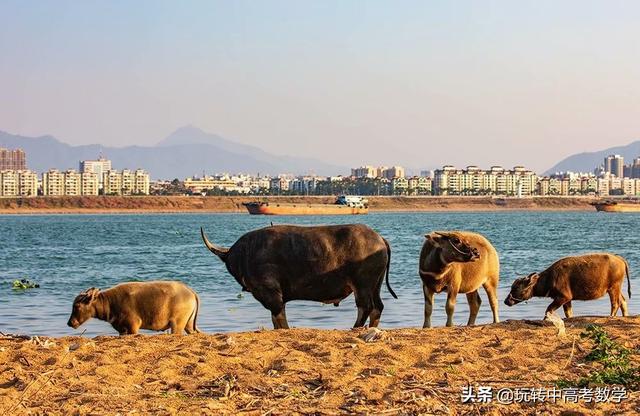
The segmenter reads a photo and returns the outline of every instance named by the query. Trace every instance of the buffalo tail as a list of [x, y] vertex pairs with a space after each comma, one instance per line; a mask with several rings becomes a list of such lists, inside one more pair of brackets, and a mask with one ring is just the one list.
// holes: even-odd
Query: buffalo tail
[[389, 281], [390, 264], [391, 260], [391, 249], [389, 244], [387, 240], [383, 238], [384, 241], [386, 246], [387, 250], [388, 259], [386, 267], [386, 278], [385, 276], [386, 285], [388, 289], [392, 296], [396, 299], [398, 299], [398, 297], [391, 287]]

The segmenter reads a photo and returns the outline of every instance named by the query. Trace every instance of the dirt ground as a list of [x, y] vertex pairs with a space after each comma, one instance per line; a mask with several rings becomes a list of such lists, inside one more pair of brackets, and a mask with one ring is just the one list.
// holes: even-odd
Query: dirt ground
[[[247, 213], [242, 203], [260, 200], [284, 203], [325, 203], [332, 204], [336, 198], [331, 196], [276, 196], [266, 197], [244, 196], [212, 196], [208, 197], [190, 196], [82, 196], [76, 197], [0, 198], [0, 214], [41, 214], [54, 213], [67, 214], [86, 213], [90, 214], [105, 213], [171, 213], [188, 212]], [[542, 197], [520, 198], [462, 197], [373, 197], [369, 197], [370, 212], [422, 211], [491, 211], [534, 210], [538, 211], [553, 210], [558, 211], [595, 210], [589, 203], [596, 199], [585, 197]]]
[[489, 414], [493, 415], [548, 414], [640, 414], [640, 394], [628, 391], [628, 398], [620, 403], [553, 402], [499, 404], [494, 397], [491, 403], [462, 403], [463, 386], [502, 388], [552, 388], [559, 379], [573, 379], [588, 372], [594, 364], [583, 361], [592, 342], [579, 336], [589, 322], [600, 324], [617, 341], [631, 348], [640, 347], [640, 317], [628, 318], [575, 318], [566, 320], [567, 334], [560, 337], [556, 328], [537, 321], [509, 321], [494, 325], [448, 328], [383, 330], [381, 338], [368, 343], [359, 338], [369, 330], [317, 330], [313, 329], [265, 330], [244, 333], [202, 334], [188, 336], [156, 335], [47, 338], [34, 338], [5, 335], [0, 337], [0, 414], [246, 414], [250, 415], [285, 414]]

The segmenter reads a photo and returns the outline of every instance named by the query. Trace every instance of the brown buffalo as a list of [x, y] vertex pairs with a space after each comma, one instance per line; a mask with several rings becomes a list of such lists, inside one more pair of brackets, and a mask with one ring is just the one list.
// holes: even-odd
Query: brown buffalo
[[499, 277], [499, 260], [496, 250], [486, 238], [479, 234], [461, 231], [451, 231], [449, 232], [433, 232], [427, 235], [420, 254], [419, 273], [422, 280], [425, 300], [424, 321], [424, 328], [431, 327], [431, 317], [433, 306], [434, 294], [446, 291], [447, 297], [446, 307], [447, 319], [446, 326], [453, 326], [453, 314], [458, 293], [465, 293], [469, 304], [470, 313], [467, 325], [474, 325], [481, 303], [481, 299], [478, 291], [479, 287], [483, 286], [488, 296], [493, 315], [493, 322], [499, 322], [497, 293], [496, 293]]
[[75, 298], [71, 315], [68, 321], [68, 325], [73, 328], [77, 328], [90, 318], [96, 318], [109, 322], [121, 335], [128, 334], [137, 334], [139, 329], [146, 329], [160, 331], [171, 329], [171, 333], [176, 334], [199, 332], [196, 323], [199, 307], [199, 297], [193, 290], [183, 283], [175, 281], [151, 281], [123, 283], [109, 289], [102, 291], [96, 288], [91, 288], [81, 293]]
[[513, 282], [510, 293], [505, 300], [506, 305], [511, 306], [534, 297], [550, 297], [554, 301], [546, 308], [546, 313], [552, 313], [562, 305], [566, 317], [572, 317], [572, 300], [589, 300], [598, 299], [608, 292], [611, 302], [611, 316], [615, 316], [619, 308], [622, 310], [622, 315], [627, 317], [627, 304], [622, 292], [621, 287], [626, 274], [628, 285], [628, 296], [631, 297], [631, 291], [627, 261], [620, 256], [608, 253], [596, 253], [562, 258], [540, 273], [533, 273], [525, 277], [518, 278]]
[[274, 328], [288, 328], [285, 311], [285, 303], [292, 300], [312, 300], [336, 305], [353, 292], [358, 310], [358, 315], [354, 327], [363, 327], [368, 317], [370, 326], [377, 327], [384, 306], [380, 297], [380, 290], [385, 276], [388, 289], [393, 296], [397, 297], [389, 285], [388, 280], [391, 250], [386, 240], [367, 226], [360, 224], [350, 225], [314, 226], [309, 227], [286, 225], [276, 225], [252, 231], [242, 235], [229, 249], [212, 244], [201, 229], [201, 235], [206, 247], [224, 262], [229, 272], [245, 290], [250, 292], [265, 308], [271, 311]]

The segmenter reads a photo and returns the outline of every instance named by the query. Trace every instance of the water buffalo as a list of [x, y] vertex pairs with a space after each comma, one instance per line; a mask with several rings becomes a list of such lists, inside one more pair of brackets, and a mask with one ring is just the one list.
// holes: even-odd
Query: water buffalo
[[229, 272], [245, 290], [250, 292], [265, 308], [271, 311], [274, 329], [288, 328], [285, 311], [285, 303], [292, 300], [312, 300], [336, 305], [353, 292], [358, 310], [358, 315], [354, 327], [363, 327], [368, 317], [370, 326], [378, 326], [383, 306], [380, 296], [381, 285], [386, 275], [386, 285], [392, 295], [397, 298], [388, 282], [391, 250], [386, 240], [367, 226], [360, 224], [353, 225], [309, 226], [275, 225], [249, 232], [240, 237], [229, 249], [210, 243], [201, 227], [201, 235], [206, 247], [224, 262]]
[[109, 322], [120, 335], [131, 334], [137, 334], [139, 329], [146, 329], [160, 331], [170, 329], [173, 334], [200, 332], [196, 325], [199, 306], [199, 298], [197, 294], [182, 282], [172, 281], [151, 281], [122, 283], [112, 288], [102, 291], [96, 288], [91, 288], [82, 292], [75, 298], [71, 315], [68, 321], [68, 327], [77, 328], [89, 319], [94, 317]]
[[488, 296], [493, 315], [493, 323], [499, 322], [497, 293], [496, 293], [499, 277], [499, 260], [496, 250], [486, 238], [479, 234], [461, 231], [451, 231], [449, 232], [433, 232], [425, 235], [426, 239], [421, 250], [419, 265], [419, 274], [422, 280], [425, 300], [424, 321], [423, 328], [431, 327], [431, 317], [433, 306], [434, 294], [443, 291], [447, 292], [446, 312], [447, 316], [446, 326], [453, 326], [453, 314], [458, 293], [465, 293], [469, 304], [470, 313], [467, 325], [474, 325], [480, 307], [481, 301], [478, 291], [479, 287], [483, 286]]
[[628, 297], [632, 297], [628, 269], [628, 264], [623, 257], [608, 253], [589, 254], [562, 258], [540, 273], [532, 273], [525, 277], [520, 277], [513, 282], [510, 293], [505, 300], [506, 305], [511, 306], [534, 297], [549, 297], [554, 300], [547, 308], [545, 313], [552, 313], [562, 305], [566, 318], [572, 317], [572, 300], [589, 300], [598, 299], [608, 292], [611, 303], [611, 316], [615, 316], [619, 308], [623, 316], [627, 316], [627, 304], [621, 289], [623, 281], [626, 275], [628, 286]]

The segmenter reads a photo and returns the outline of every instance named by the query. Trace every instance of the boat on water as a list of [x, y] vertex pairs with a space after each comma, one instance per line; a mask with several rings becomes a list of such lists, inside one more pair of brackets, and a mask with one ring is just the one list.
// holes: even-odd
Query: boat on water
[[604, 212], [640, 212], [640, 200], [635, 199], [633, 200], [608, 200], [595, 202], [591, 203], [597, 211]]
[[368, 200], [358, 196], [349, 196], [343, 195], [338, 197], [334, 204], [287, 203], [258, 201], [252, 202], [242, 203], [251, 215], [359, 215], [368, 214]]

